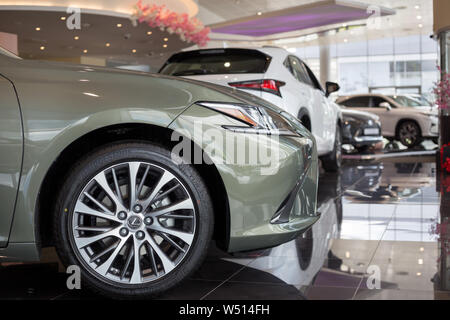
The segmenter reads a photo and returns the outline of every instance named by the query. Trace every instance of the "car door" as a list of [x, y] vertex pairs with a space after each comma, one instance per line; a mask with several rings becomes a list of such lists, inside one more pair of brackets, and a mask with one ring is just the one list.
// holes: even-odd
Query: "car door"
[[321, 114], [322, 119], [320, 119], [321, 125], [322, 123], [323, 139], [327, 146], [327, 151], [331, 152], [334, 148], [337, 120], [337, 108], [333, 104], [326, 96], [325, 92], [321, 86], [319, 82], [310, 68], [303, 62], [303, 67], [307, 72], [311, 85], [313, 89], [314, 103], [315, 112]]
[[[393, 105], [391, 101], [389, 101], [381, 96], [371, 96], [371, 104], [373, 112], [380, 117], [380, 121], [382, 124], [382, 130], [383, 136], [390, 137], [395, 136], [395, 132], [398, 119], [402, 116], [398, 109]], [[391, 106], [391, 109], [388, 109], [380, 104], [387, 103]]]
[[323, 119], [324, 115], [323, 110], [320, 106], [320, 99], [315, 92], [314, 84], [313, 84], [303, 63], [300, 59], [294, 56], [289, 56], [289, 60], [291, 65], [293, 74], [297, 80], [296, 84], [297, 92], [301, 95], [305, 105], [309, 112], [311, 123], [312, 132], [314, 135], [318, 144], [319, 152], [323, 151], [325, 142], [326, 132], [324, 132], [324, 126]]
[[12, 83], [0, 74], [0, 169], [0, 247], [6, 247], [8, 240], [16, 201], [20, 178], [23, 152], [23, 139], [21, 118], [18, 100]]

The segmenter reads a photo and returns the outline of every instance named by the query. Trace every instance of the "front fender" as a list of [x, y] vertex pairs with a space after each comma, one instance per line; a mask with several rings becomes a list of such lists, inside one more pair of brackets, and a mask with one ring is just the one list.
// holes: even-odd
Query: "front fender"
[[85, 135], [95, 130], [114, 125], [127, 123], [140, 124], [150, 124], [163, 127], [167, 127], [173, 119], [161, 110], [136, 108], [121, 108], [112, 110], [105, 110], [85, 116], [75, 120], [60, 120], [57, 127], [51, 125], [51, 121], [39, 123], [34, 120], [24, 121], [27, 129], [25, 136], [25, 142], [23, 167], [14, 219], [9, 240], [9, 243], [35, 243], [37, 238], [35, 226], [35, 214], [37, 210], [37, 201], [43, 181], [52, 164], [64, 150], [69, 145]]

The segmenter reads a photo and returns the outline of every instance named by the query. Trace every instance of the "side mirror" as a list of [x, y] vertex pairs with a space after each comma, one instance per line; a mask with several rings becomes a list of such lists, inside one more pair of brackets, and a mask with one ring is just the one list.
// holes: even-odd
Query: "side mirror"
[[388, 102], [383, 102], [379, 104], [380, 109], [381, 108], [385, 108], [388, 112], [389, 111], [393, 108], [392, 107]]
[[326, 96], [329, 97], [331, 93], [336, 92], [340, 90], [340, 88], [339, 84], [332, 82], [326, 82]]

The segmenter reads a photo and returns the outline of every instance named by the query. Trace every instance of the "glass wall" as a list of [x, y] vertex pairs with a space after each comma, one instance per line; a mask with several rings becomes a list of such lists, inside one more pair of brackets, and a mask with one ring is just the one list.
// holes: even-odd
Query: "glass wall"
[[[360, 42], [350, 42], [331, 45], [331, 60], [330, 80], [339, 82], [341, 89], [340, 94], [352, 94], [372, 92], [377, 93], [417, 93], [430, 94], [439, 74], [437, 70], [438, 60], [438, 43], [428, 36], [422, 35], [411, 35], [413, 36], [385, 38]], [[320, 73], [319, 58], [319, 47], [305, 47], [296, 50], [296, 54], [311, 66], [316, 75]]]

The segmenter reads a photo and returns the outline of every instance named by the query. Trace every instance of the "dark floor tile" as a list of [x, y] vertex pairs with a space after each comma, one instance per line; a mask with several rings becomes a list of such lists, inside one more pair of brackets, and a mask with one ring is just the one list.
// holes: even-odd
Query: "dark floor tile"
[[242, 265], [220, 259], [208, 259], [202, 264], [198, 270], [194, 272], [190, 279], [197, 280], [209, 280], [224, 281], [243, 268]]
[[158, 299], [165, 300], [198, 300], [219, 286], [223, 282], [217, 281], [195, 280], [186, 280], [178, 286], [172, 289], [168, 292], [156, 298]]
[[6, 266], [0, 268], [0, 299], [50, 299], [63, 293], [67, 290], [66, 285], [66, 275], [58, 273], [58, 264], [54, 263], [52, 264], [19, 264]]
[[312, 286], [315, 287], [329, 287], [352, 288], [358, 288], [364, 276], [360, 274], [355, 274], [348, 272], [344, 272], [335, 270], [327, 269], [322, 269], [315, 277]]
[[226, 282], [207, 296], [206, 295], [205, 300], [305, 300], [304, 296], [301, 290], [296, 288], [295, 286], [279, 284], [258, 284], [250, 283], [230, 282]]
[[409, 290], [387, 289], [383, 289], [379, 290], [375, 289], [374, 290], [364, 289], [359, 289], [355, 297], [355, 300], [434, 300], [436, 296], [436, 293], [432, 291]]
[[305, 296], [307, 300], [351, 300], [356, 292], [355, 288], [330, 287], [329, 287], [311, 287], [306, 290]]

